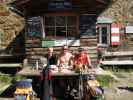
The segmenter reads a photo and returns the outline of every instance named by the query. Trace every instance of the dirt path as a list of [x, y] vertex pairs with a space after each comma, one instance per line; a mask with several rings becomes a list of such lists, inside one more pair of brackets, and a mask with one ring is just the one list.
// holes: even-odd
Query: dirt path
[[118, 82], [114, 82], [111, 86], [112, 87], [106, 88], [105, 89], [105, 99], [108, 100], [133, 100], [133, 72], [128, 73], [126, 72], [118, 72], [120, 73], [115, 73], [115, 74], [118, 78]]

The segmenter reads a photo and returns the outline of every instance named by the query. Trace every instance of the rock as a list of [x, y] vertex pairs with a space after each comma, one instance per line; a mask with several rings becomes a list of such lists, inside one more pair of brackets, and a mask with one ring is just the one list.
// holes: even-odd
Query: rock
[[105, 10], [101, 15], [102, 16], [110, 17], [114, 19], [115, 19], [116, 22], [121, 24], [122, 25], [126, 25], [127, 23], [132, 24], [133, 20], [133, 0], [112, 0], [115, 2], [111, 3], [113, 4], [109, 6], [107, 10], [106, 8], [106, 12]]
[[[17, 14], [13, 12], [8, 9], [8, 5], [5, 3], [0, 3], [0, 27], [0, 32], [2, 33], [0, 33], [2, 37], [0, 37], [0, 41], [2, 41], [2, 43], [0, 43], [0, 47], [7, 48], [7, 47], [16, 37], [24, 28], [25, 23], [24, 22], [24, 18]], [[8, 14], [6, 15], [1, 14], [1, 13], [5, 13], [8, 12]], [[5, 9], [3, 10], [1, 10], [1, 9]]]

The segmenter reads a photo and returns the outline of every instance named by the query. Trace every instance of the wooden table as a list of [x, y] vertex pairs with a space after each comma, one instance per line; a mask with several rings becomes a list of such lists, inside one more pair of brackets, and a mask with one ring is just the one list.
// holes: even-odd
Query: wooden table
[[[34, 70], [30, 67], [24, 67], [22, 70], [17, 73], [17, 75], [28, 76], [39, 76], [41, 74], [42, 70], [35, 70], [34, 68]], [[52, 73], [52, 76], [75, 76], [79, 75], [79, 73], [75, 73], [75, 71], [72, 71], [68, 73], [62, 72], [56, 72]], [[83, 72], [82, 74], [96, 74], [98, 73], [94, 72], [94, 70], [91, 70], [87, 72]]]

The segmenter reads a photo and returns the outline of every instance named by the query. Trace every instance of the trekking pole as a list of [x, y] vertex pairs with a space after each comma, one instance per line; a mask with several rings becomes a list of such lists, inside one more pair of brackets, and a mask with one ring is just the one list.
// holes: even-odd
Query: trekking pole
[[52, 100], [52, 96], [51, 98], [53, 92], [52, 91], [52, 86], [51, 73], [49, 67], [49, 62], [48, 60], [47, 66], [46, 66], [44, 70], [43, 68], [43, 73], [44, 77], [43, 82], [43, 88], [42, 99], [40, 100]]
[[50, 68], [49, 60], [48, 58], [48, 73], [47, 71], [48, 77], [49, 88], [48, 93], [49, 91], [48, 95], [49, 93], [49, 100], [53, 100], [53, 92], [52, 83], [52, 79], [51, 72], [49, 66]]
[[83, 94], [83, 81], [82, 76], [83, 78], [82, 73], [82, 69], [80, 69], [79, 76], [79, 100], [82, 100]]

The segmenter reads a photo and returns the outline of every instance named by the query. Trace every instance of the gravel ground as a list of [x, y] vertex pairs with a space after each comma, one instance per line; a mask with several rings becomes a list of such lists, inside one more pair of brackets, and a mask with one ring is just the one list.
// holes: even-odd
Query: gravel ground
[[106, 88], [105, 89], [105, 99], [108, 100], [133, 100], [133, 72], [127, 73], [129, 72], [118, 72], [120, 73], [115, 73], [115, 74], [118, 78], [118, 82], [114, 82], [111, 86], [112, 87]]
[[[105, 94], [104, 92], [105, 100], [133, 100], [133, 72], [127, 73], [129, 72], [120, 72], [118, 73], [114, 73], [114, 74], [117, 78], [117, 82], [113, 82], [110, 87], [106, 88], [108, 87], [104, 88], [105, 92]], [[0, 98], [0, 100], [15, 100], [12, 98]], [[37, 100], [41, 100], [39, 99], [34, 99]]]
[[12, 98], [0, 98], [0, 100], [15, 100]]

